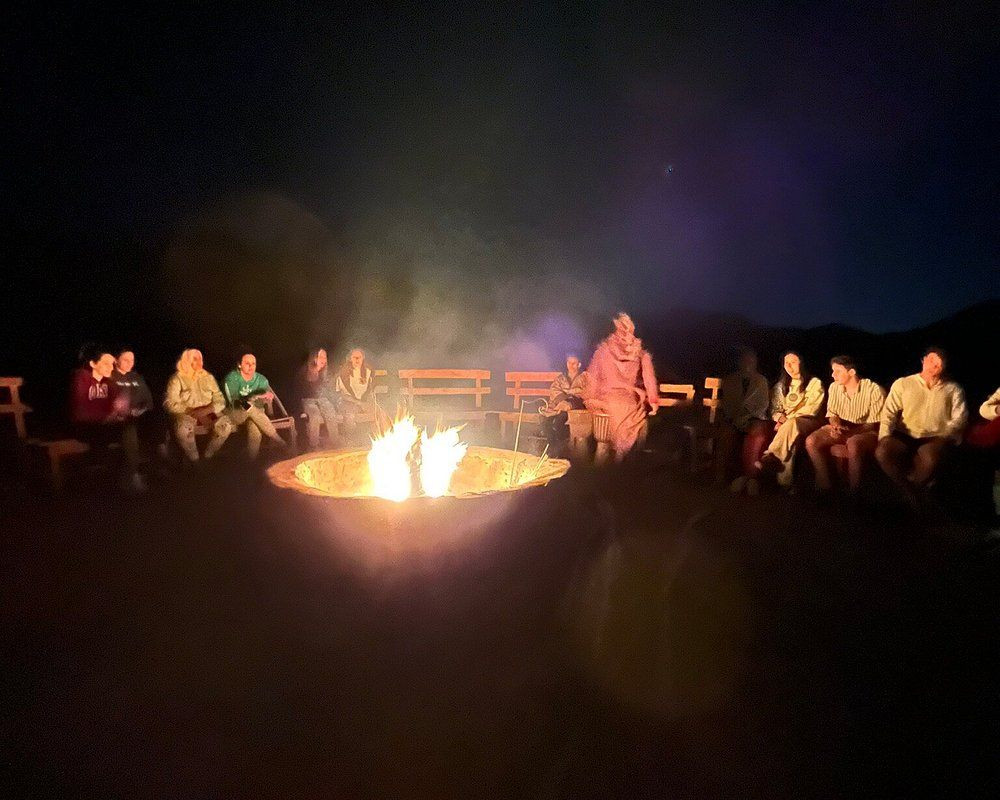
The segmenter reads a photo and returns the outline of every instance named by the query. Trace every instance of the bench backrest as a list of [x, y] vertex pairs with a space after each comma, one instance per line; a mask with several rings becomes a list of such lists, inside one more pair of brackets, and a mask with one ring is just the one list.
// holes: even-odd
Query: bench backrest
[[[21, 402], [19, 394], [20, 388], [23, 384], [23, 377], [0, 377], [0, 389], [6, 389], [9, 396], [9, 403], [0, 403], [0, 414], [8, 413], [14, 415], [15, 427], [19, 438], [27, 439], [27, 432], [24, 416], [33, 409]], [[1, 395], [0, 400], [4, 399]]]
[[[551, 372], [529, 371], [507, 371], [505, 375], [505, 380], [508, 385], [506, 389], [507, 396], [513, 397], [513, 410], [519, 410], [521, 400], [525, 397], [548, 397], [551, 384], [560, 375], [558, 371]], [[541, 385], [525, 385], [527, 384], [543, 384]]]
[[717, 413], [720, 403], [719, 393], [721, 385], [721, 378], [715, 377], [706, 377], [704, 386], [707, 392], [709, 393], [707, 397], [702, 398], [702, 404], [709, 409], [709, 420], [711, 424], [715, 423]]
[[660, 407], [667, 407], [684, 406], [689, 405], [693, 402], [695, 394], [695, 388], [693, 384], [668, 384], [664, 383], [659, 385], [659, 397], [656, 404]]
[[[469, 398], [477, 410], [483, 407], [483, 397], [490, 394], [490, 386], [484, 386], [482, 382], [490, 380], [491, 374], [490, 370], [472, 369], [400, 369], [398, 375], [401, 382], [401, 396], [415, 406], [415, 398], [419, 396], [450, 397]], [[417, 385], [415, 381], [434, 381], [436, 385]]]

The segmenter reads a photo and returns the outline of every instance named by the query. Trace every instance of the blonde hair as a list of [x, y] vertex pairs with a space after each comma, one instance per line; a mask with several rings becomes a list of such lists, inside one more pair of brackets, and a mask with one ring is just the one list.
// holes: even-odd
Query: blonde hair
[[195, 375], [196, 371], [192, 367], [191, 363], [195, 355], [202, 356], [201, 351], [193, 348], [184, 350], [181, 354], [176, 366], [177, 372], [182, 375], [189, 377]]

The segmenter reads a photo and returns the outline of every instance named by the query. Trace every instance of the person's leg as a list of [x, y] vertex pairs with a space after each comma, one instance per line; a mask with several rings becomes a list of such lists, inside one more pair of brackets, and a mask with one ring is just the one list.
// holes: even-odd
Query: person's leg
[[283, 449], [287, 446], [285, 442], [275, 428], [272, 422], [264, 409], [257, 406], [252, 406], [247, 412], [247, 415], [249, 420], [248, 427], [255, 427], [259, 432], [258, 437], [258, 447], [259, 449], [260, 434], [270, 439]]
[[198, 461], [199, 456], [195, 439], [195, 431], [197, 424], [195, 418], [185, 414], [179, 414], [174, 416], [173, 421], [173, 430], [176, 441], [187, 459], [192, 462]]
[[715, 479], [718, 484], [724, 483], [727, 473], [739, 435], [739, 431], [729, 421], [721, 420], [717, 428], [713, 455]]
[[922, 486], [928, 483], [933, 476], [947, 448], [949, 441], [946, 437], [935, 437], [921, 441], [913, 460], [913, 468], [908, 478], [915, 485]]
[[970, 429], [966, 437], [967, 443], [973, 447], [987, 449], [993, 449], [1000, 448], [1000, 416], [991, 421], [982, 423], [975, 426]]
[[857, 492], [860, 488], [864, 469], [867, 461], [875, 451], [878, 443], [877, 433], [873, 431], [867, 431], [850, 436], [845, 443], [848, 457], [848, 481], [851, 492]]
[[805, 448], [814, 467], [816, 488], [821, 491], [829, 491], [832, 487], [828, 453], [831, 447], [840, 441], [840, 437], [835, 435], [831, 426], [824, 425], [807, 436], [805, 440]]
[[210, 440], [206, 448], [204, 457], [208, 459], [214, 456], [232, 433], [234, 429], [233, 422], [226, 416], [224, 415], [217, 418], [212, 427], [211, 436]]
[[875, 452], [876, 459], [885, 474], [896, 484], [903, 487], [907, 487], [905, 474], [910, 461], [910, 448], [907, 442], [895, 435], [891, 435], [879, 440]]
[[314, 399], [303, 399], [302, 406], [303, 411], [306, 415], [307, 421], [306, 425], [308, 445], [310, 450], [314, 450], [318, 449], [319, 443], [319, 435], [320, 427], [324, 420], [323, 415], [318, 405], [318, 401]]
[[317, 401], [317, 406], [327, 427], [327, 432], [331, 447], [336, 447], [340, 445], [340, 417], [335, 406], [329, 399], [322, 398]]
[[753, 419], [744, 438], [741, 456], [743, 475], [749, 478], [755, 478], [759, 476], [759, 469], [756, 465], [765, 451], [773, 435], [773, 422]]

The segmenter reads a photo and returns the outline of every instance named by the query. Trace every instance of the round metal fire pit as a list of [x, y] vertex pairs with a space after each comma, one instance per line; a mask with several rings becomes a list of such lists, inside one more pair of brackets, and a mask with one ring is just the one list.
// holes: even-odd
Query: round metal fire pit
[[470, 446], [454, 474], [447, 495], [436, 499], [419, 494], [398, 503], [374, 496], [367, 461], [367, 449], [352, 449], [311, 453], [277, 463], [268, 470], [268, 477], [275, 486], [327, 501], [322, 505], [330, 512], [332, 525], [340, 532], [340, 542], [363, 549], [368, 557], [408, 551], [429, 551], [476, 538], [504, 523], [516, 509], [540, 492], [546, 484], [563, 476], [571, 466], [565, 459], [548, 459], [538, 467], [539, 457], [497, 448]]

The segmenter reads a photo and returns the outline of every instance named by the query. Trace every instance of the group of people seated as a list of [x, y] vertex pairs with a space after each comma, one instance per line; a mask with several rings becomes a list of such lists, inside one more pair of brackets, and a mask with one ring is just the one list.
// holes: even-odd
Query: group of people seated
[[[853, 493], [860, 488], [867, 463], [873, 458], [909, 500], [931, 483], [947, 450], [964, 440], [973, 448], [995, 451], [1000, 445], [1000, 388], [981, 405], [982, 423], [967, 429], [969, 416], [962, 387], [948, 378], [945, 351], [933, 346], [924, 352], [920, 372], [896, 380], [888, 391], [860, 374], [853, 358], [843, 354], [830, 360], [830, 388], [808, 370], [800, 354], [790, 350], [781, 357], [781, 377], [772, 387], [758, 369], [757, 355], [748, 349], [741, 354], [737, 371], [722, 380], [720, 416], [712, 433], [716, 480], [737, 493], [758, 494], [762, 478], [772, 476], [779, 487], [792, 489], [796, 455], [804, 450], [814, 468], [816, 490], [828, 493], [834, 486], [831, 454], [835, 447], [846, 466], [846, 488]], [[652, 357], [635, 334], [634, 322], [623, 311], [613, 318], [613, 331], [600, 343], [585, 370], [577, 354], [569, 355], [541, 410], [542, 428], [554, 452], [559, 452], [568, 438], [568, 414], [586, 408], [605, 425], [604, 437], [619, 461], [645, 440], [649, 419], [659, 409], [659, 393]], [[237, 428], [246, 430], [246, 456], [255, 460], [265, 436], [280, 450], [287, 448], [266, 411], [275, 396], [266, 377], [257, 371], [256, 355], [246, 351], [220, 385], [205, 368], [200, 350], [184, 350], [167, 384], [163, 408], [167, 414], [167, 430], [189, 464], [211, 458]], [[155, 427], [151, 392], [135, 366], [135, 354], [127, 348], [116, 355], [100, 349], [91, 352], [75, 375], [72, 394], [72, 417], [78, 438], [97, 446], [119, 441], [124, 452], [129, 486], [142, 490], [144, 483], [138, 470], [140, 427]], [[309, 449], [317, 449], [324, 424], [334, 444], [342, 428], [349, 436], [363, 422], [383, 431], [389, 422], [375, 401], [374, 374], [361, 349], [353, 349], [337, 370], [331, 370], [325, 348], [315, 348], [297, 373], [295, 387], [297, 406], [305, 420]], [[209, 436], [200, 456], [196, 436], [199, 432]]]
[[[221, 389], [215, 377], [205, 369], [202, 353], [196, 349], [184, 349], [168, 382], [162, 406], [167, 416], [167, 437], [176, 443], [188, 465], [213, 457], [236, 430], [246, 430], [246, 456], [255, 461], [265, 436], [281, 451], [288, 449], [267, 412], [275, 397], [267, 378], [257, 370], [257, 358], [252, 352], [243, 353], [235, 368], [225, 375]], [[123, 483], [132, 490], [144, 491], [146, 482], [139, 470], [141, 440], [162, 432], [148, 385], [135, 368], [135, 353], [125, 348], [116, 354], [100, 348], [89, 348], [74, 375], [70, 399], [70, 414], [75, 436], [95, 449], [118, 443], [125, 457]], [[298, 399], [306, 419], [310, 447], [317, 448], [320, 428], [325, 423], [334, 440], [341, 422], [350, 430], [358, 417], [373, 406], [373, 374], [360, 350], [352, 350], [341, 369], [333, 376], [328, 375], [326, 350], [316, 348], [298, 374]], [[208, 437], [200, 454], [196, 437], [200, 432]]]
[[[1000, 388], [980, 406], [981, 423], [970, 426], [963, 388], [947, 377], [947, 356], [941, 348], [931, 347], [923, 355], [920, 372], [894, 381], [887, 394], [881, 386], [860, 374], [853, 358], [844, 354], [830, 359], [830, 388], [808, 370], [800, 354], [790, 350], [781, 357], [781, 377], [772, 387], [758, 368], [758, 358], [752, 350], [742, 351], [737, 371], [725, 377], [721, 385], [720, 417], [713, 433], [716, 482], [729, 484], [732, 493], [759, 494], [762, 479], [772, 476], [779, 487], [792, 491], [796, 455], [804, 450], [814, 468], [816, 491], [828, 494], [834, 487], [832, 451], [836, 445], [844, 465], [846, 489], [855, 494], [861, 486], [866, 466], [873, 459], [911, 502], [932, 482], [948, 449], [964, 441], [973, 448], [996, 452], [1000, 445]], [[543, 431], [556, 451], [565, 440], [567, 418], [570, 411], [585, 408], [608, 418], [610, 443], [619, 459], [645, 439], [648, 417], [657, 413], [659, 393], [652, 360], [635, 333], [635, 327], [628, 315], [620, 312], [614, 319], [614, 331], [600, 344], [585, 371], [576, 355], [568, 356], [565, 370], [551, 384], [547, 403], [541, 410]], [[737, 456], [736, 476], [729, 480]]]
[[733, 455], [739, 451], [739, 469], [729, 486], [734, 493], [758, 494], [762, 476], [773, 475], [779, 487], [792, 488], [795, 454], [804, 448], [814, 469], [816, 490], [824, 494], [833, 488], [831, 456], [835, 446], [846, 467], [846, 490], [856, 493], [861, 486], [867, 463], [873, 458], [909, 501], [917, 500], [919, 491], [931, 484], [946, 453], [964, 440], [973, 448], [996, 450], [1000, 445], [1000, 389], [979, 408], [984, 421], [968, 428], [969, 416], [963, 389], [947, 376], [947, 356], [941, 348], [930, 347], [923, 354], [920, 372], [893, 381], [888, 393], [876, 383], [860, 375], [854, 359], [846, 355], [831, 358], [829, 390], [807, 370], [799, 353], [789, 352], [782, 357], [782, 376], [769, 391], [766, 378], [759, 373], [756, 354], [749, 350], [742, 353], [738, 371], [722, 380], [721, 417], [717, 434], [715, 456], [716, 480], [725, 483]]

